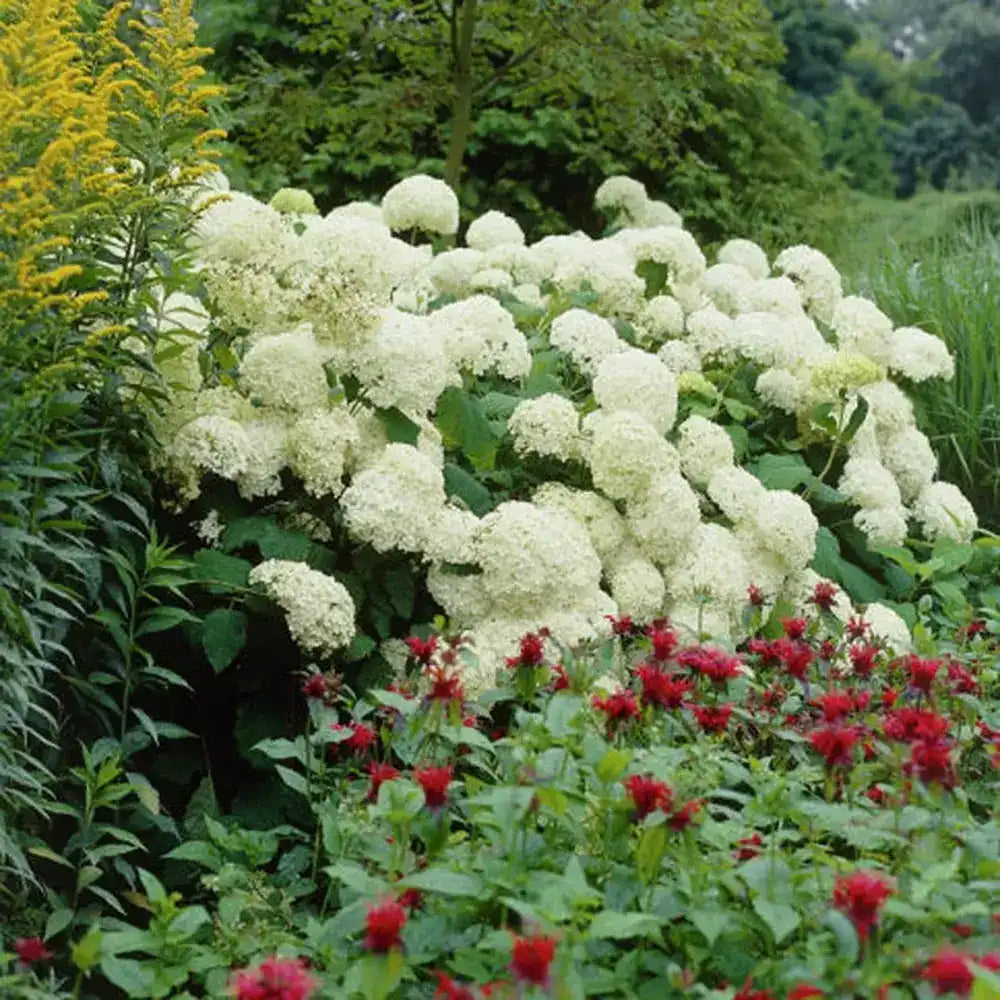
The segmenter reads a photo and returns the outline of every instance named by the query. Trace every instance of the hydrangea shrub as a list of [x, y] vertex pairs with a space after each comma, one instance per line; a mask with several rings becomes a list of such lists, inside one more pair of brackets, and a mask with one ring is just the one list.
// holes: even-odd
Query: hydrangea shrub
[[[869, 605], [867, 618], [901, 649], [910, 642], [905, 622], [882, 599], [876, 550], [899, 553], [909, 537], [968, 544], [977, 526], [974, 511], [955, 485], [937, 480], [934, 450], [917, 427], [907, 387], [954, 372], [944, 343], [917, 328], [896, 328], [873, 302], [844, 294], [839, 273], [824, 255], [806, 246], [789, 247], [772, 260], [754, 242], [734, 238], [710, 262], [671, 207], [649, 200], [637, 181], [613, 176], [597, 192], [596, 205], [610, 223], [606, 236], [552, 235], [528, 246], [517, 221], [492, 211], [470, 224], [463, 246], [452, 246], [459, 218], [455, 194], [441, 181], [417, 175], [387, 191], [381, 205], [351, 203], [320, 217], [306, 193], [282, 191], [269, 206], [218, 183], [206, 189], [193, 251], [205, 296], [169, 298], [157, 319], [162, 339], [154, 361], [168, 386], [169, 402], [156, 418], [163, 472], [178, 507], [204, 511], [205, 538], [227, 537], [213, 500], [227, 489], [252, 513], [278, 516], [306, 539], [301, 553], [256, 566], [251, 577], [280, 605], [301, 648], [322, 658], [358, 644], [352, 617], [368, 597], [361, 587], [349, 593], [308, 552], [405, 560], [392, 571], [417, 575], [415, 590], [430, 595], [452, 628], [470, 636], [478, 657], [467, 683], [484, 687], [523, 634], [544, 625], [567, 645], [606, 635], [616, 614], [647, 621], [666, 615], [685, 635], [740, 639], [749, 589], [785, 614], [800, 609], [820, 579], [816, 567], [838, 577], [833, 606], [845, 621], [853, 598]], [[383, 615], [363, 648], [380, 641], [389, 660], [396, 645]]]

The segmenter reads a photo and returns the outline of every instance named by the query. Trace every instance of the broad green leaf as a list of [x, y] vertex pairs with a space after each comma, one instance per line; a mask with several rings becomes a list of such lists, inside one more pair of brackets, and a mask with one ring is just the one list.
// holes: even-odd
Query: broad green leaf
[[624, 939], [643, 936], [659, 929], [663, 923], [662, 918], [650, 913], [631, 913], [603, 910], [595, 915], [588, 929], [588, 937], [596, 939]]
[[376, 409], [376, 414], [381, 424], [389, 442], [416, 446], [420, 432], [420, 426], [394, 406], [393, 408]]
[[718, 909], [699, 909], [691, 911], [688, 915], [692, 923], [703, 936], [711, 948], [717, 939], [728, 927], [730, 920], [730, 916], [726, 911]]
[[194, 554], [192, 575], [198, 580], [215, 583], [207, 588], [213, 593], [227, 593], [231, 588], [242, 589], [248, 585], [248, 577], [253, 565], [249, 561], [223, 553], [214, 549], [202, 549]]
[[755, 911], [767, 925], [771, 931], [776, 944], [780, 944], [784, 939], [796, 929], [800, 922], [800, 917], [792, 906], [784, 903], [773, 902], [758, 895], [753, 901], [753, 907]]
[[154, 995], [153, 990], [155, 975], [153, 967], [138, 960], [121, 958], [109, 955], [100, 960], [101, 973], [113, 984], [124, 992], [128, 998], [142, 998]]
[[246, 642], [247, 617], [244, 612], [233, 609], [215, 609], [204, 617], [202, 632], [202, 645], [208, 660], [215, 672], [219, 673], [231, 665]]
[[213, 844], [203, 841], [186, 841], [163, 856], [168, 860], [187, 861], [200, 864], [211, 870], [218, 870], [222, 864], [222, 856], [219, 850]]
[[778, 454], [770, 453], [761, 456], [752, 466], [752, 470], [759, 480], [769, 489], [782, 490], [792, 490], [811, 481], [813, 477], [812, 471], [802, 458], [795, 454]]
[[632, 752], [625, 749], [613, 748], [607, 752], [597, 764], [595, 770], [596, 775], [602, 782], [609, 783], [617, 781], [624, 773], [633, 756]]
[[478, 516], [483, 516], [493, 508], [493, 500], [490, 491], [472, 475], [453, 462], [446, 462], [444, 466], [444, 474], [445, 488], [448, 495], [459, 498], [470, 511]]
[[441, 434], [446, 447], [459, 449], [479, 471], [493, 468], [497, 446], [497, 438], [483, 411], [480, 401], [463, 390], [456, 387], [450, 387], [439, 397], [436, 410], [436, 425]]
[[402, 888], [414, 888], [443, 895], [478, 899], [485, 891], [485, 884], [480, 877], [439, 867], [431, 867], [405, 878], [398, 883]]

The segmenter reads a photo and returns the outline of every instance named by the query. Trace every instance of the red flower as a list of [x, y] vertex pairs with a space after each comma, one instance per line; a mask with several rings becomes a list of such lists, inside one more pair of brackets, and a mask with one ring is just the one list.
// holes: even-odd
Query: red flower
[[713, 683], [721, 685], [740, 674], [741, 661], [738, 657], [729, 655], [724, 651], [716, 648], [695, 646], [678, 652], [676, 659], [679, 664], [693, 670], [710, 679]]
[[592, 703], [594, 707], [605, 713], [609, 724], [616, 722], [622, 722], [641, 716], [635, 693], [630, 690], [622, 690], [605, 696], [593, 696]]
[[676, 831], [681, 831], [687, 828], [693, 821], [696, 815], [700, 812], [703, 805], [703, 800], [691, 800], [686, 803], [678, 810], [671, 815], [668, 821], [670, 828]]
[[936, 995], [954, 993], [960, 996], [968, 996], [972, 987], [973, 977], [970, 957], [954, 948], [946, 946], [941, 947], [920, 973], [920, 977], [932, 984]]
[[27, 966], [53, 958], [52, 953], [47, 949], [42, 938], [36, 937], [16, 939], [13, 946], [19, 962]]
[[879, 911], [887, 898], [895, 892], [892, 881], [880, 873], [858, 870], [848, 875], [836, 877], [833, 895], [833, 902], [835, 907], [845, 913], [853, 922], [859, 938], [862, 942], [866, 940], [877, 922]]
[[779, 619], [786, 636], [791, 639], [795, 640], [803, 638], [808, 627], [808, 623], [806, 619], [799, 617], [787, 617]]
[[517, 981], [547, 987], [549, 980], [549, 969], [554, 957], [557, 941], [554, 937], [539, 935], [524, 937], [514, 935], [512, 949], [511, 971]]
[[952, 745], [944, 740], [934, 742], [918, 742], [911, 744], [911, 756], [904, 766], [904, 773], [918, 777], [926, 785], [938, 784], [947, 789], [952, 789], [957, 781], [951, 756]]
[[684, 699], [694, 686], [691, 680], [667, 673], [653, 663], [642, 663], [634, 669], [642, 684], [642, 699], [645, 704], [655, 704], [668, 709], [676, 709], [682, 706]]
[[828, 581], [819, 581], [814, 587], [811, 602], [823, 611], [832, 611], [836, 603], [837, 589], [835, 585]]
[[760, 607], [764, 605], [765, 601], [765, 596], [763, 591], [755, 584], [751, 583], [748, 588], [747, 597], [749, 604], [755, 607]]
[[665, 626], [660, 628], [652, 627], [646, 631], [651, 642], [653, 658], [657, 661], [661, 662], [670, 658], [677, 646], [677, 634], [671, 629]]
[[523, 666], [537, 666], [541, 664], [544, 658], [544, 641], [541, 635], [534, 633], [526, 633], [520, 640], [519, 656], [512, 658], [507, 658], [507, 665], [512, 668]]
[[855, 706], [855, 699], [851, 692], [847, 691], [831, 690], [815, 698], [814, 702], [821, 710], [825, 721], [832, 723], [837, 722], [851, 713]]
[[770, 640], [755, 638], [749, 641], [748, 648], [751, 653], [760, 657], [763, 666], [777, 666], [781, 661], [780, 650], [779, 645], [777, 640]]
[[952, 925], [951, 930], [956, 936], [964, 939], [972, 936], [974, 930], [972, 926], [967, 924], [957, 923]]
[[850, 647], [848, 655], [851, 661], [854, 674], [861, 677], [867, 677], [871, 675], [874, 669], [874, 661], [880, 650], [877, 646], [866, 643]]
[[427, 666], [437, 649], [438, 645], [438, 637], [432, 634], [428, 639], [422, 639], [417, 636], [407, 636], [404, 641], [409, 648], [411, 654], [416, 661], [423, 666]]
[[376, 905], [369, 905], [365, 921], [366, 933], [364, 947], [369, 951], [377, 953], [385, 953], [402, 944], [400, 934], [408, 919], [406, 910], [398, 901], [389, 900]]
[[801, 681], [806, 679], [809, 667], [814, 660], [814, 653], [811, 647], [806, 643], [790, 639], [777, 641], [779, 656], [782, 664], [790, 675]]
[[731, 703], [719, 706], [707, 706], [689, 705], [690, 709], [695, 716], [700, 727], [704, 732], [713, 733], [723, 733], [728, 725], [733, 709]]
[[658, 780], [649, 775], [637, 775], [629, 776], [623, 783], [635, 806], [635, 820], [641, 820], [658, 809], [668, 813], [671, 809], [673, 797], [672, 790], [668, 784]]
[[551, 689], [555, 692], [563, 690], [568, 690], [570, 687], [570, 680], [564, 665], [560, 664], [555, 664], [552, 669], [550, 685]]
[[398, 901], [402, 906], [411, 911], [418, 909], [423, 905], [423, 892], [415, 888], [410, 888], [403, 891], [398, 897]]
[[480, 993], [484, 1000], [490, 1000], [495, 993], [500, 994], [507, 991], [511, 985], [508, 981], [502, 980], [487, 982], [479, 986]]
[[430, 679], [430, 688], [427, 696], [429, 700], [447, 703], [456, 702], [462, 702], [464, 698], [464, 689], [459, 676], [450, 672], [446, 665], [428, 667], [424, 674]]
[[957, 694], [977, 694], [979, 690], [979, 685], [974, 675], [959, 663], [952, 661], [947, 664], [947, 679], [953, 692]]
[[384, 783], [398, 778], [402, 776], [401, 772], [390, 764], [382, 763], [373, 763], [369, 765], [368, 771], [370, 776], [370, 786], [368, 797], [373, 800], [377, 799], [380, 787]]
[[819, 655], [821, 659], [828, 661], [833, 660], [837, 653], [837, 645], [833, 640], [827, 639], [822, 642], [819, 649]]
[[378, 741], [378, 736], [375, 730], [363, 723], [357, 722], [348, 724], [353, 734], [346, 740], [342, 742], [344, 746], [356, 753], [362, 754], [372, 747]]
[[617, 636], [623, 637], [630, 636], [633, 632], [635, 626], [631, 617], [626, 615], [619, 616], [609, 615], [605, 615], [605, 618], [611, 623], [612, 633]]
[[741, 861], [749, 860], [758, 857], [762, 854], [764, 842], [762, 837], [759, 832], [755, 832], [751, 835], [737, 840], [737, 849], [733, 852], [733, 856], [736, 860]]
[[327, 693], [327, 680], [323, 674], [317, 673], [312, 675], [304, 681], [301, 690], [303, 695], [307, 698], [312, 699], [325, 700]]
[[824, 997], [825, 993], [821, 989], [806, 983], [799, 983], [794, 986], [787, 996], [786, 1000], [807, 1000], [814, 997]]
[[444, 766], [432, 766], [414, 769], [413, 775], [424, 791], [426, 805], [432, 809], [438, 809], [444, 806], [447, 801], [448, 787], [453, 778], [454, 768], [450, 765]]
[[748, 978], [739, 992], [735, 994], [733, 1000], [776, 1000], [773, 993], [768, 990], [757, 990], [752, 988], [752, 980]]
[[258, 967], [235, 971], [229, 983], [229, 990], [236, 1000], [308, 1000], [318, 986], [317, 982], [308, 972], [303, 959], [286, 959], [275, 956], [264, 960]]
[[941, 740], [947, 735], [950, 725], [949, 720], [930, 710], [906, 707], [894, 710], [887, 714], [883, 723], [883, 729], [887, 737], [893, 740], [910, 743], [917, 742], [935, 743]]
[[868, 624], [862, 619], [853, 616], [847, 621], [846, 630], [848, 637], [852, 640], [859, 640], [864, 638], [867, 633], [869, 628]]
[[475, 995], [471, 989], [456, 982], [444, 972], [436, 971], [437, 985], [434, 995], [435, 1000], [475, 1000]]
[[867, 798], [876, 805], [881, 806], [886, 800], [887, 796], [885, 791], [876, 785], [872, 785], [865, 793]]
[[853, 763], [853, 751], [860, 738], [861, 734], [857, 727], [832, 726], [810, 733], [808, 738], [813, 747], [824, 756], [827, 768], [842, 767], [850, 767]]
[[907, 668], [909, 676], [909, 686], [913, 689], [926, 696], [930, 695], [934, 680], [942, 665], [940, 660], [922, 659], [912, 654], [907, 663]]

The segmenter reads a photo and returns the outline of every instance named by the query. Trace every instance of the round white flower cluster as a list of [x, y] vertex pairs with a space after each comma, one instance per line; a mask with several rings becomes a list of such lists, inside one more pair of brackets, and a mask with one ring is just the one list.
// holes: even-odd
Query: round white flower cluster
[[[347, 204], [320, 218], [303, 192], [280, 192], [270, 207], [236, 192], [209, 202], [192, 240], [209, 301], [178, 297], [164, 303], [155, 320], [170, 346], [152, 356], [167, 385], [168, 404], [154, 420], [181, 503], [194, 500], [206, 473], [232, 481], [245, 498], [276, 496], [286, 489], [337, 504], [349, 537], [380, 552], [408, 552], [426, 567], [428, 588], [454, 627], [470, 632], [480, 664], [472, 684], [487, 684], [523, 632], [545, 626], [568, 644], [606, 634], [609, 615], [667, 616], [693, 632], [738, 635], [751, 582], [770, 600], [803, 601], [819, 525], [806, 499], [792, 491], [767, 489], [737, 458], [721, 394], [712, 381], [720, 366], [748, 368], [756, 388], [755, 407], [787, 411], [809, 443], [842, 435], [839, 491], [855, 509], [854, 521], [874, 545], [899, 545], [914, 525], [929, 539], [968, 540], [977, 527], [974, 512], [956, 487], [935, 480], [936, 460], [907, 397], [889, 376], [915, 381], [952, 375], [952, 361], [942, 342], [922, 330], [896, 328], [872, 301], [843, 295], [840, 276], [825, 255], [803, 245], [786, 249], [771, 264], [760, 246], [732, 239], [710, 263], [673, 210], [628, 177], [609, 178], [597, 193], [597, 207], [618, 230], [607, 237], [549, 236], [529, 245], [516, 219], [490, 211], [470, 224], [464, 245], [442, 251], [398, 239], [393, 233], [455, 235], [459, 224], [458, 200], [444, 182], [420, 175], [400, 182], [375, 205]], [[491, 379], [484, 414], [517, 455], [572, 464], [551, 467], [575, 485], [553, 480], [479, 517], [448, 496], [444, 442], [434, 422], [443, 393], [477, 378]], [[270, 561], [253, 576], [285, 610], [292, 634], [304, 648], [327, 655], [351, 640], [353, 605], [337, 583], [299, 564]], [[554, 364], [564, 375], [563, 389], [521, 398], [517, 384]], [[388, 429], [403, 420], [419, 430], [415, 444], [391, 443]], [[231, 357], [207, 349], [219, 330], [228, 333]], [[704, 406], [675, 428], [679, 399]], [[664, 273], [665, 285], [647, 296], [646, 270]], [[311, 537], [331, 537], [310, 509]], [[899, 633], [897, 622], [874, 609], [880, 628]], [[460, 432], [450, 421], [447, 444]]]

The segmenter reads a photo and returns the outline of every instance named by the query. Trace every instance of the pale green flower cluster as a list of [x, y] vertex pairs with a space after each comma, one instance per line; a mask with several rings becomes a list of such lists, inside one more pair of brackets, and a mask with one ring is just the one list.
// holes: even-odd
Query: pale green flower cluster
[[[170, 398], [156, 425], [164, 448], [164, 470], [184, 504], [196, 498], [208, 474], [232, 481], [245, 498], [303, 494], [336, 502], [350, 537], [381, 552], [409, 552], [426, 566], [428, 588], [454, 626], [472, 635], [481, 665], [472, 683], [485, 684], [524, 631], [546, 626], [567, 645], [607, 633], [607, 615], [668, 616], [682, 629], [737, 636], [751, 582], [770, 600], [802, 600], [819, 527], [807, 500], [792, 491], [770, 490], [737, 463], [732, 438], [714, 418], [693, 415], [676, 428], [679, 393], [712, 400], [711, 369], [740, 363], [756, 372], [757, 405], [793, 413], [804, 435], [830, 439], [830, 424], [814, 418], [825, 406], [838, 430], [853, 428], [839, 489], [856, 507], [855, 522], [876, 544], [898, 544], [915, 522], [928, 538], [969, 539], [976, 517], [955, 486], [934, 481], [936, 462], [906, 396], [889, 374], [914, 382], [951, 375], [952, 362], [942, 342], [918, 329], [898, 328], [870, 301], [843, 295], [838, 272], [822, 253], [807, 247], [790, 247], [770, 265], [763, 249], [746, 239], [728, 242], [711, 264], [670, 206], [649, 199], [641, 183], [612, 177], [598, 190], [596, 206], [618, 229], [609, 237], [551, 236], [529, 245], [518, 222], [492, 211], [470, 224], [465, 244], [435, 253], [430, 243], [409, 243], [412, 234], [455, 235], [459, 203], [443, 182], [417, 175], [387, 191], [381, 205], [350, 204], [319, 217], [301, 192], [281, 192], [269, 206], [237, 192], [211, 203], [192, 241], [208, 302], [179, 300], [160, 312], [164, 330], [187, 338], [155, 360], [168, 382]], [[515, 454], [568, 471], [525, 497], [478, 517], [448, 496], [442, 440], [433, 422], [443, 392], [483, 376], [505, 380], [513, 397], [532, 369], [532, 350], [558, 353], [576, 381], [575, 398], [548, 392], [510, 406], [506, 426]], [[339, 583], [312, 570], [271, 562], [253, 576], [285, 609], [292, 634], [304, 648], [328, 654], [351, 640], [353, 607]], [[389, 443], [383, 423], [387, 413], [398, 413], [420, 428], [416, 444]], [[231, 369], [221, 377], [206, 360], [220, 333], [232, 347]], [[642, 264], [666, 273], [665, 287], [648, 297]], [[568, 297], [584, 290], [589, 307], [567, 307]]]

